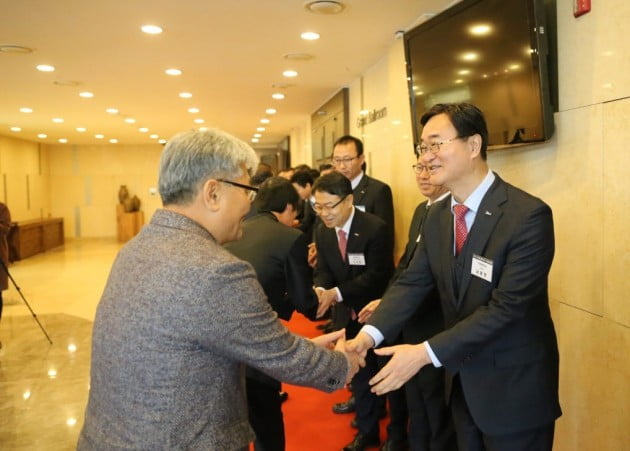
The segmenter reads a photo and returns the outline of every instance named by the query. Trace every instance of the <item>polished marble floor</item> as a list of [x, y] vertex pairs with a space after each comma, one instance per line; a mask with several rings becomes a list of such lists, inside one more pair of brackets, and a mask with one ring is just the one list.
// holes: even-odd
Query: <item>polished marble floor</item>
[[83, 414], [88, 394], [91, 332], [94, 313], [112, 263], [121, 246], [113, 239], [79, 239], [68, 241], [64, 246], [15, 263], [8, 268], [25, 298], [52, 341], [51, 346], [17, 290], [12, 286], [2, 294], [5, 299], [0, 331], [0, 450], [75, 450], [78, 434], [83, 422]]

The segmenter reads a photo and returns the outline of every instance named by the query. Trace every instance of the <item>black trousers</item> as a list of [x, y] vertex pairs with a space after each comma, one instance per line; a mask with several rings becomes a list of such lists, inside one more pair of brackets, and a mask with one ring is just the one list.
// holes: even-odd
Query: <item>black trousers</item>
[[533, 429], [500, 436], [490, 436], [483, 433], [476, 425], [471, 415], [466, 402], [459, 377], [454, 377], [451, 398], [452, 413], [457, 436], [459, 451], [552, 451], [555, 423]]
[[365, 367], [361, 368], [352, 380], [352, 392], [355, 399], [356, 419], [359, 432], [365, 435], [375, 436], [379, 436], [378, 409], [378, 396], [370, 390], [369, 380], [377, 373], [377, 359], [372, 349], [367, 351]]
[[423, 368], [404, 385], [407, 401], [407, 406], [409, 417], [409, 443], [411, 451], [453, 451], [458, 449], [450, 412], [445, 400], [444, 379], [444, 370], [428, 365]]
[[247, 377], [246, 380], [246, 386], [249, 415], [249, 421], [256, 435], [254, 446], [255, 451], [285, 451], [285, 435], [282, 410], [278, 387], [269, 385], [252, 378]]

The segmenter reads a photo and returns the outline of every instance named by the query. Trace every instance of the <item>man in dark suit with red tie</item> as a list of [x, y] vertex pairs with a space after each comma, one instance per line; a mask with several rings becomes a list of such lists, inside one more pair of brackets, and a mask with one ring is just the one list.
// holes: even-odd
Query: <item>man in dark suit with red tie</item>
[[410, 316], [420, 307], [435, 286], [439, 291], [446, 329], [421, 343], [376, 350], [379, 355], [393, 355], [392, 359], [370, 382], [374, 391], [380, 394], [398, 388], [426, 364], [445, 368], [447, 395], [451, 407], [460, 450], [518, 451], [519, 450], [552, 450], [555, 419], [561, 415], [558, 397], [558, 352], [556, 336], [548, 304], [548, 275], [554, 255], [554, 235], [551, 209], [542, 201], [507, 183], [489, 169], [486, 160], [488, 133], [483, 113], [472, 104], [437, 104], [422, 116], [421, 163], [429, 168], [431, 182], [448, 187], [452, 196], [432, 207], [425, 220], [423, 239], [407, 269], [388, 290], [378, 308], [354, 341], [348, 344], [349, 349], [361, 352], [398, 333]]
[[[319, 301], [318, 317], [322, 316], [332, 305], [336, 303], [333, 320], [336, 328], [346, 328], [346, 337], [353, 338], [360, 328], [357, 318], [358, 312], [371, 300], [383, 294], [393, 272], [392, 244], [388, 237], [389, 230], [387, 224], [376, 216], [362, 212], [354, 207], [350, 181], [343, 175], [335, 172], [319, 178], [313, 187], [315, 201], [314, 208], [323, 223], [316, 228], [315, 235], [318, 257], [314, 277], [314, 282]], [[353, 441], [343, 449], [349, 451], [361, 451], [367, 447], [379, 444], [377, 396], [369, 390], [368, 380], [376, 374], [376, 357], [371, 351], [366, 358], [366, 364], [352, 381], [356, 407], [358, 433]]]

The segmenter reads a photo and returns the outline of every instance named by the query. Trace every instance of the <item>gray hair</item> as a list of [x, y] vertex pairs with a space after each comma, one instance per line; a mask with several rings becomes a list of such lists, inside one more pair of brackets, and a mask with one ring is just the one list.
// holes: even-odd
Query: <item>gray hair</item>
[[210, 178], [219, 178], [234, 179], [243, 175], [242, 165], [244, 165], [250, 175], [258, 164], [258, 158], [254, 151], [249, 145], [227, 133], [216, 129], [205, 131], [192, 130], [180, 133], [171, 138], [161, 154], [158, 186], [163, 205], [175, 204], [182, 205], [190, 203], [197, 194], [201, 186]]

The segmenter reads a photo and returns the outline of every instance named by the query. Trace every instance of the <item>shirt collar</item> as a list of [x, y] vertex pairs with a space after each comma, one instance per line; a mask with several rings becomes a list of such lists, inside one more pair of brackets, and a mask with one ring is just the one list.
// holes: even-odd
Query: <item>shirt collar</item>
[[349, 238], [349, 234], [352, 222], [355, 212], [355, 208], [353, 205], [352, 210], [352, 211], [349, 217], [342, 227], [341, 228], [337, 227], [335, 227], [335, 231], [337, 234], [339, 230], [343, 230], [345, 233], [347, 238], [348, 236]]
[[438, 197], [435, 201], [430, 201], [432, 200], [428, 199], [427, 207], [432, 205], [444, 199], [451, 194], [449, 190]]
[[364, 175], [364, 173], [362, 170], [355, 178], [351, 180], [351, 185], [353, 190], [356, 189], [356, 188], [362, 179]]
[[[494, 174], [490, 169], [484, 179], [462, 204], [466, 206], [471, 211], [476, 215], [480, 204], [485, 195], [496, 178]], [[459, 203], [451, 196], [451, 210], [453, 213], [453, 207]]]

